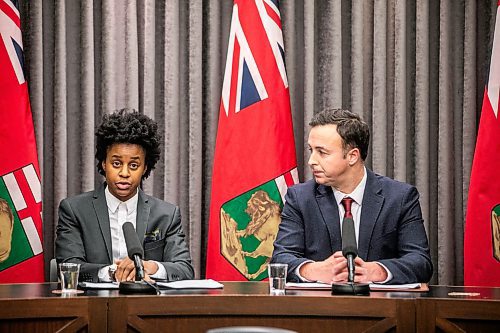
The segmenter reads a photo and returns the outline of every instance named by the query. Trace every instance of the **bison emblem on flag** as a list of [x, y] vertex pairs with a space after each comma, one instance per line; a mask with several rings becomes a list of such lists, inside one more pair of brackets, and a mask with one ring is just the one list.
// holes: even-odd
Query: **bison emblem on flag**
[[265, 271], [272, 255], [274, 242], [278, 231], [280, 220], [280, 212], [284, 205], [274, 179], [231, 200], [223, 205], [220, 212], [221, 228], [221, 254], [242, 274], [249, 280], [261, 280], [267, 277]]

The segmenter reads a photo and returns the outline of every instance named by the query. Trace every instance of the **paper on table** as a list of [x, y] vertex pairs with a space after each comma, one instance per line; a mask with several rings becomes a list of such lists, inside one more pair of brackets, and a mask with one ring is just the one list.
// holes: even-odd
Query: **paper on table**
[[317, 282], [310, 283], [308, 282], [303, 283], [287, 282], [286, 284], [286, 288], [295, 289], [331, 289], [331, 285], [329, 284]]
[[[167, 288], [176, 289], [216, 289], [223, 288], [222, 284], [211, 279], [207, 279], [205, 280], [185, 280], [170, 282], [157, 282], [158, 286]], [[119, 289], [119, 283], [107, 282], [96, 283], [88, 282], [81, 282], [80, 285], [82, 288], [93, 289]]]
[[171, 282], [156, 282], [160, 287], [164, 287], [174, 289], [218, 289], [223, 288], [223, 284], [220, 283], [211, 279], [206, 279], [202, 280], [183, 280]]
[[117, 289], [119, 288], [119, 284], [118, 283], [108, 282], [95, 283], [91, 282], [80, 282], [79, 284], [82, 288], [95, 289]]
[[421, 287], [421, 283], [401, 284], [397, 285], [385, 284], [379, 284], [373, 283], [371, 284], [370, 285], [370, 289], [414, 289], [419, 288]]
[[[384, 284], [380, 284], [372, 283], [370, 285], [370, 289], [383, 290], [381, 289], [394, 290], [401, 290], [416, 289], [421, 287], [421, 283], [405, 284], [396, 285]], [[286, 288], [293, 289], [310, 289], [327, 290], [331, 289], [331, 285], [324, 283], [298, 283], [288, 282], [286, 284]]]

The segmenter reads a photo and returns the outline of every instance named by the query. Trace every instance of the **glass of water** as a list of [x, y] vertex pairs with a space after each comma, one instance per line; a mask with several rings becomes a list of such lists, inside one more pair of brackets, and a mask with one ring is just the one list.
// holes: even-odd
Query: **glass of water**
[[72, 263], [60, 263], [59, 265], [60, 273], [61, 289], [63, 293], [77, 293], [78, 278], [79, 274], [80, 264]]
[[268, 264], [268, 271], [269, 281], [270, 295], [285, 295], [285, 288], [287, 273], [287, 269], [288, 265], [279, 263]]

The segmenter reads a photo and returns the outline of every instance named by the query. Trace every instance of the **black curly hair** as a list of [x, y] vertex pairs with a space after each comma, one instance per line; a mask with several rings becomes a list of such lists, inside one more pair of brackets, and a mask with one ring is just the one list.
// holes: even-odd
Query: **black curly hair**
[[141, 179], [146, 179], [154, 168], [160, 157], [160, 149], [161, 135], [159, 132], [157, 123], [149, 117], [138, 112], [132, 109], [121, 109], [109, 115], [104, 115], [102, 123], [96, 128], [96, 152], [97, 166], [98, 172], [102, 175], [106, 175], [101, 163], [106, 159], [108, 148], [116, 143], [125, 143], [136, 144], [142, 147], [145, 152], [146, 171]]

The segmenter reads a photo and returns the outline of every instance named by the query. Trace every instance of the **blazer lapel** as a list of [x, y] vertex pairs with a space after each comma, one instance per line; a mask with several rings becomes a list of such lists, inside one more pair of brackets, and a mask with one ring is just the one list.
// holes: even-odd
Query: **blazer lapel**
[[370, 170], [366, 169], [367, 173], [367, 179], [361, 212], [361, 216], [358, 245], [358, 254], [362, 259], [367, 260], [367, 256], [374, 227], [376, 223], [384, 202], [384, 197], [380, 194], [381, 188], [376, 179], [374, 173]]
[[137, 210], [136, 231], [138, 235], [141, 245], [143, 242], [144, 238], [150, 213], [150, 206], [148, 200], [148, 196], [141, 190], [139, 190], [139, 194]]
[[325, 224], [328, 231], [330, 240], [332, 253], [334, 253], [341, 250], [342, 244], [340, 229], [340, 221], [338, 209], [332, 189], [323, 185], [319, 185], [317, 188], [316, 200], [317, 200], [323, 219], [324, 224]]
[[93, 205], [98, 221], [100, 227], [101, 233], [104, 239], [110, 264], [113, 262], [112, 251], [111, 233], [110, 228], [110, 224], [107, 205], [104, 192], [105, 186], [101, 185], [94, 193]]

